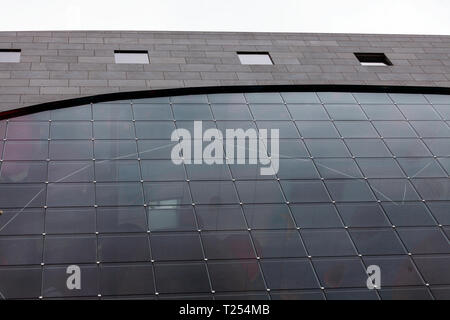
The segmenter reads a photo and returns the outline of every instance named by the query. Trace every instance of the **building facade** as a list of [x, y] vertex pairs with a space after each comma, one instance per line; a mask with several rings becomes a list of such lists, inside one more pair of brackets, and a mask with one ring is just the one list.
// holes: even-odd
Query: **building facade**
[[0, 299], [53, 299], [57, 298], [109, 299], [450, 299], [450, 36], [247, 33], [153, 32], [91, 32], [1, 32], [0, 42]]

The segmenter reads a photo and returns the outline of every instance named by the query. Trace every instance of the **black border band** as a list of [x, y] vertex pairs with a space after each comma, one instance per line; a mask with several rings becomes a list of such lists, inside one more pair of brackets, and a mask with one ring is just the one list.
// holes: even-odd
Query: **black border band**
[[450, 87], [397, 86], [361, 85], [266, 85], [244, 86], [227, 86], [193, 87], [166, 89], [145, 90], [141, 91], [117, 92], [56, 101], [49, 102], [0, 112], [0, 120], [27, 115], [43, 111], [58, 109], [82, 105], [92, 103], [106, 102], [120, 100], [149, 98], [201, 94], [266, 92], [356, 92], [379, 93], [398, 93], [421, 94], [435, 94], [450, 95]]

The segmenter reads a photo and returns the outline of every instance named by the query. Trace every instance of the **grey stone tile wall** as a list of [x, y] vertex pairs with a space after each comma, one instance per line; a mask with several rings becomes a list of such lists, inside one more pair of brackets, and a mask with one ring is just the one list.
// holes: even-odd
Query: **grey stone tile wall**
[[[450, 36], [376, 35], [342, 34], [245, 33], [199, 32], [122, 32], [118, 31], [58, 32], [0, 32], [0, 49], [22, 49], [21, 63], [0, 63], [0, 111], [51, 101], [111, 92], [187, 87], [234, 85], [301, 84], [352, 84], [450, 87]], [[114, 50], [149, 50], [150, 61], [149, 65], [123, 64], [114, 64]], [[241, 65], [237, 56], [236, 51], [268, 51], [275, 62], [274, 66], [257, 66]], [[384, 52], [393, 63], [393, 67], [361, 67], [353, 52]]]

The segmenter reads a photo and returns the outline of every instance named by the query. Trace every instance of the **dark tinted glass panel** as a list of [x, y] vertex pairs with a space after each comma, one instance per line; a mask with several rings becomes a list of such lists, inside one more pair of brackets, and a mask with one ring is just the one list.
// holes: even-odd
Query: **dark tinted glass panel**
[[291, 115], [294, 120], [330, 120], [329, 116], [321, 104], [288, 104], [288, 108]]
[[275, 258], [304, 257], [306, 256], [306, 252], [301, 241], [298, 231], [253, 231], [252, 236], [258, 256], [262, 258]]
[[143, 207], [124, 207], [120, 208], [114, 207], [108, 208], [97, 208], [97, 228], [100, 233], [130, 232], [144, 232], [148, 229], [147, 224], [146, 213]]
[[169, 104], [134, 104], [133, 107], [134, 118], [140, 120], [172, 120], [173, 118], [171, 110]]
[[292, 219], [287, 205], [279, 204], [266, 204], [264, 205], [244, 205], [243, 207], [246, 219], [248, 224], [250, 228], [255, 229], [291, 229], [296, 227]]
[[45, 231], [49, 234], [67, 234], [71, 233], [75, 234], [80, 233], [94, 233], [96, 230], [96, 213], [94, 208], [89, 208], [47, 208], [45, 216]]
[[0, 215], [0, 235], [21, 235], [42, 234], [44, 231], [44, 209], [8, 209], [3, 211], [2, 215]]
[[6, 183], [10, 182], [15, 183], [38, 182], [45, 182], [47, 179], [47, 163], [44, 161], [25, 162], [4, 161], [0, 168], [0, 183]]
[[358, 250], [358, 252], [364, 255], [380, 255], [401, 254], [405, 253], [400, 241], [395, 233], [392, 229], [375, 229], [353, 230], [350, 231], [350, 234]]
[[348, 235], [345, 230], [302, 230], [301, 233], [307, 249], [310, 255], [315, 256], [345, 256], [356, 255], [356, 252]]
[[305, 138], [338, 138], [340, 137], [333, 124], [331, 121], [316, 121], [312, 122], [308, 121], [295, 121], [301, 134]]
[[202, 233], [202, 239], [205, 252], [206, 258], [211, 259], [238, 259], [253, 258], [256, 256], [251, 242], [250, 236], [248, 232], [239, 232], [206, 232]]
[[203, 260], [203, 256], [199, 233], [156, 233], [151, 236], [151, 245], [153, 258], [155, 261], [174, 260]]
[[132, 265], [103, 265], [100, 269], [100, 292], [104, 295], [150, 294], [155, 293], [154, 275], [152, 266], [149, 264], [136, 264]]
[[267, 286], [271, 289], [304, 289], [317, 288], [318, 284], [315, 278], [311, 264], [308, 260], [285, 260], [281, 261], [275, 260], [265, 261], [261, 263], [265, 278], [266, 278]]
[[9, 140], [17, 140], [21, 139], [30, 140], [45, 140], [49, 138], [49, 122], [9, 122], [7, 127], [6, 138]]
[[208, 279], [207, 271], [204, 263], [184, 262], [182, 263], [159, 263], [155, 265], [155, 273], [157, 288], [158, 292], [167, 293], [209, 292], [211, 291]]
[[326, 104], [325, 107], [327, 111], [331, 118], [331, 119], [338, 120], [367, 120], [367, 118], [364, 113], [359, 106], [360, 105], [330, 104]]
[[154, 231], [192, 231], [197, 229], [194, 213], [192, 207], [154, 207], [148, 209], [148, 218], [149, 230]]
[[137, 150], [137, 146], [135, 141], [102, 140], [94, 141], [94, 154], [96, 159], [136, 159], [138, 156]]
[[242, 230], [247, 228], [246, 224], [241, 207], [242, 206], [236, 205], [226, 205], [222, 206], [196, 206], [195, 210], [196, 212], [199, 228], [203, 230]]
[[326, 202], [331, 201], [322, 182], [318, 181], [282, 181], [281, 184], [287, 201], [292, 202]]
[[337, 181], [326, 181], [326, 184], [333, 200], [341, 202], [351, 201], [371, 201], [375, 200], [372, 194], [370, 189], [365, 180], [350, 180], [345, 179]]
[[127, 103], [126, 104], [118, 103], [102, 103], [98, 104], [94, 104], [92, 110], [93, 108], [93, 120], [131, 120], [132, 116], [131, 104]]
[[349, 157], [350, 155], [343, 141], [339, 139], [305, 139], [305, 142], [310, 152], [312, 157]]
[[431, 254], [435, 253], [448, 254], [450, 253], [450, 249], [449, 242], [447, 238], [439, 228], [399, 228], [398, 232], [401, 238], [404, 242], [407, 248], [411, 253], [416, 254]]
[[149, 244], [147, 235], [131, 235], [133, 236], [125, 235], [103, 235], [98, 238], [98, 250], [99, 248], [98, 256], [101, 262], [115, 262], [138, 261], [148, 261], [150, 258]]
[[320, 204], [308, 205], [292, 205], [290, 206], [292, 214], [296, 222], [296, 225], [302, 228], [323, 228], [342, 227], [341, 221], [335, 208], [332, 204]]
[[94, 180], [94, 161], [50, 161], [48, 164], [48, 180], [51, 182], [90, 182]]
[[322, 285], [326, 288], [358, 288], [358, 287], [367, 289], [366, 285], [367, 277], [366, 269], [360, 259], [356, 258], [349, 258], [317, 259], [313, 259], [313, 264]]
[[353, 227], [376, 227], [389, 226], [389, 222], [384, 215], [382, 210], [380, 206], [376, 203], [349, 203], [347, 204], [338, 204], [337, 207], [342, 218], [346, 226]]
[[52, 264], [75, 263], [96, 263], [96, 236], [78, 236], [47, 236], [45, 239], [44, 262]]
[[249, 291], [264, 290], [266, 289], [264, 283], [258, 263], [255, 261], [231, 261], [227, 262], [212, 262], [208, 263], [208, 267], [211, 279], [213, 289], [218, 292], [235, 291]]

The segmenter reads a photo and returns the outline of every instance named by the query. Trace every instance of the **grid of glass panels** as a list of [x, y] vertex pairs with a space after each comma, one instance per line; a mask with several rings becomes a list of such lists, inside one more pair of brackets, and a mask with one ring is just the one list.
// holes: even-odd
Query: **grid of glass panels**
[[[311, 92], [281, 92], [196, 95], [108, 102], [42, 112], [0, 122], [0, 298], [120, 298], [177, 299], [448, 299], [450, 295], [450, 178], [450, 97], [443, 95]], [[280, 171], [274, 176], [259, 176], [259, 165], [174, 165], [170, 159], [171, 148], [177, 143], [169, 140], [175, 127], [192, 130], [194, 120], [203, 120], [203, 129], [210, 128], [276, 128], [280, 130]], [[75, 264], [81, 267], [82, 290], [68, 290], [66, 267]], [[368, 290], [366, 268], [370, 265], [381, 266], [381, 290]]]

